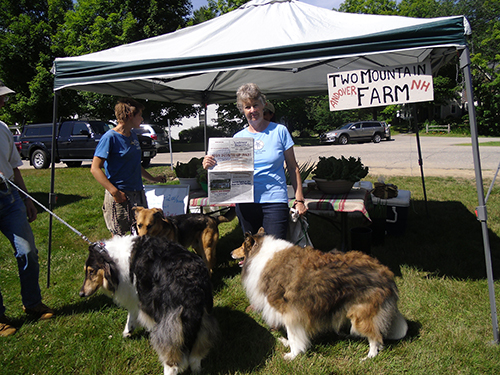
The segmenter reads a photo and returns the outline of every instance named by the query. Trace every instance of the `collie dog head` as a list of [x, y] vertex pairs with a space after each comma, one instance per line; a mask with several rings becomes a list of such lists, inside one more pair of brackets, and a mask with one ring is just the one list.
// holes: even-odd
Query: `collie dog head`
[[89, 255], [85, 263], [84, 272], [85, 270], [85, 279], [79, 293], [80, 297], [87, 297], [93, 294], [100, 288], [109, 293], [114, 293], [119, 283], [118, 271], [115, 263], [111, 258], [105, 249], [102, 244], [93, 244], [89, 246]]
[[261, 227], [257, 233], [257, 234], [253, 235], [249, 232], [246, 233], [243, 244], [238, 248], [232, 251], [231, 255], [233, 259], [244, 259], [239, 263], [241, 267], [247, 258], [257, 252], [260, 247], [260, 244], [264, 238], [265, 234], [264, 228]]
[[165, 218], [162, 209], [156, 208], [148, 209], [143, 207], [134, 207], [137, 231], [139, 236], [149, 235], [152, 236], [164, 236], [171, 240], [175, 240], [175, 227], [169, 220]]

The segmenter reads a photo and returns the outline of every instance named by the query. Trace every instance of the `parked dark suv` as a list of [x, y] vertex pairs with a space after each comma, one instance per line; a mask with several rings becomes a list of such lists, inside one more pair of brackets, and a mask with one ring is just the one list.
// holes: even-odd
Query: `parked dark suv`
[[[112, 128], [113, 124], [103, 121], [69, 120], [56, 125], [55, 162], [64, 162], [70, 167], [77, 167], [81, 165], [83, 161], [92, 161], [97, 144], [104, 133]], [[20, 138], [20, 155], [23, 160], [29, 160], [31, 165], [36, 169], [41, 169], [48, 168], [51, 160], [53, 123], [43, 123], [25, 125]], [[142, 152], [141, 162], [145, 168], [149, 166], [151, 159], [156, 155], [157, 151], [150, 137], [138, 135], [138, 138]]]
[[324, 133], [320, 135], [320, 143], [347, 144], [350, 140], [361, 142], [372, 141], [375, 143], [379, 143], [382, 139], [389, 140], [391, 139], [390, 125], [381, 121], [359, 121], [355, 122], [350, 122], [343, 125], [337, 129]]

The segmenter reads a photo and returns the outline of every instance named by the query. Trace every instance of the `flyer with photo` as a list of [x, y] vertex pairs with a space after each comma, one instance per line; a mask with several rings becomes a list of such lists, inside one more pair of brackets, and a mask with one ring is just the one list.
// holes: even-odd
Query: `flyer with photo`
[[254, 200], [253, 177], [254, 169], [254, 142], [253, 138], [210, 138], [208, 146], [208, 155], [212, 155], [216, 159], [216, 164], [213, 168], [208, 170], [208, 196], [210, 204], [247, 203], [252, 203]]

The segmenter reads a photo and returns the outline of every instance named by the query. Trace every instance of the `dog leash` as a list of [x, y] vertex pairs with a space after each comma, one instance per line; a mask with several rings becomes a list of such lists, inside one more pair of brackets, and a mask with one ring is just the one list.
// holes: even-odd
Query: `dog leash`
[[92, 242], [85, 236], [80, 232], [70, 225], [65, 221], [55, 214], [34, 198], [24, 191], [11, 181], [8, 179], [2, 174], [0, 176], [3, 181], [9, 183], [14, 187], [20, 192], [37, 204], [47, 212], [64, 224], [75, 233], [79, 236], [85, 241], [90, 244], [96, 244]]
[[290, 208], [290, 218], [294, 223], [299, 222], [301, 227], [301, 237], [300, 237], [295, 241], [294, 245], [298, 245], [301, 241], [305, 239], [307, 245], [313, 246], [308, 236], [308, 225], [305, 224], [305, 218], [303, 218], [299, 215], [298, 210], [294, 208]]

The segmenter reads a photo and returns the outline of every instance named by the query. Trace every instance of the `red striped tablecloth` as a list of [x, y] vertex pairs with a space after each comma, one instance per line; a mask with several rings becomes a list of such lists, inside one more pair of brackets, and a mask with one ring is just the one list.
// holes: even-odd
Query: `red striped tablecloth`
[[[311, 190], [306, 193], [305, 198], [305, 205], [312, 211], [325, 211], [348, 212], [360, 212], [369, 219], [368, 209], [371, 207], [371, 197], [368, 190], [361, 188], [352, 188], [349, 193], [337, 195], [326, 194], [318, 190]], [[234, 206], [234, 204], [227, 204], [223, 205], [219, 204], [210, 205], [207, 196], [198, 196], [198, 197], [191, 195], [190, 204], [191, 207], [222, 206]], [[290, 207], [292, 207], [295, 199], [290, 199], [289, 202]]]
[[[324, 211], [347, 212], [360, 212], [369, 219], [368, 209], [371, 207], [371, 197], [368, 190], [361, 188], [352, 188], [349, 193], [336, 195], [326, 194], [318, 190], [310, 190], [305, 196], [305, 204], [308, 209], [312, 211]], [[294, 200], [293, 198], [288, 204], [293, 207]]]

